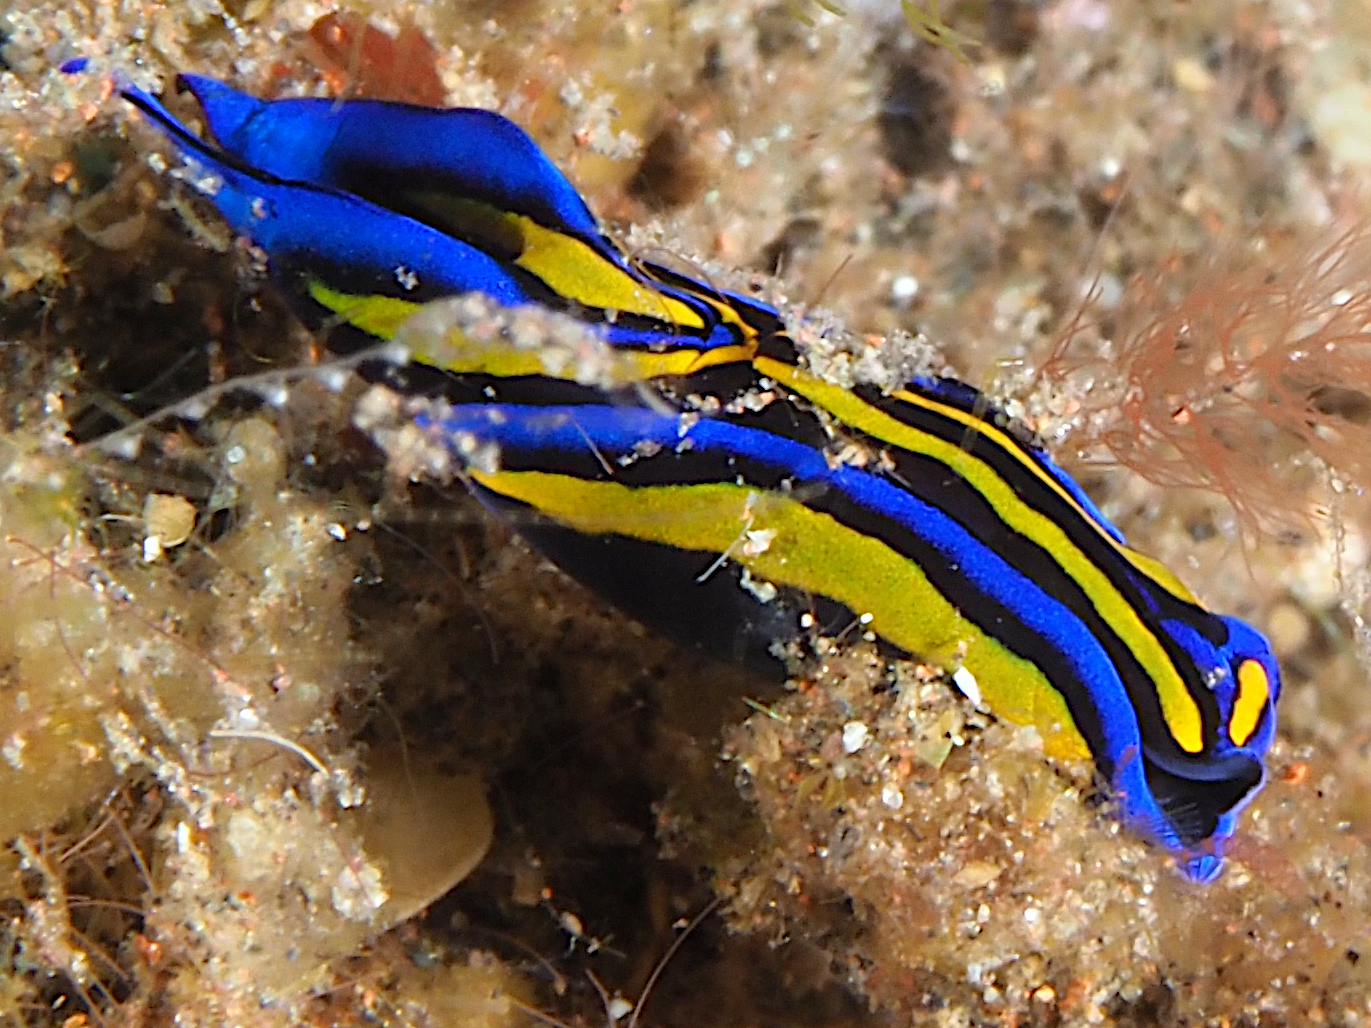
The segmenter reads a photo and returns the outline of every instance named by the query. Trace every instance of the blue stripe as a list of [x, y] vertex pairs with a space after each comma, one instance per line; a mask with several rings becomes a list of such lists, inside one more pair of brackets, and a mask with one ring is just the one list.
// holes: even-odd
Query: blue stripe
[[434, 229], [350, 195], [318, 187], [282, 183], [269, 176], [235, 166], [189, 132], [154, 97], [128, 86], [124, 94], [157, 122], [186, 156], [202, 166], [196, 186], [209, 196], [231, 227], [271, 254], [273, 271], [291, 273], [314, 267], [345, 266], [352, 284], [367, 280], [389, 295], [405, 295], [396, 278], [402, 267], [419, 279], [413, 300], [478, 291], [505, 305], [522, 305], [533, 302], [514, 276], [500, 263], [483, 252]]
[[[1152, 827], [1156, 836], [1169, 845], [1180, 845], [1147, 787], [1141, 757], [1142, 744], [1135, 711], [1117, 671], [1095, 635], [1083, 625], [1072, 610], [979, 541], [964, 526], [887, 479], [851, 465], [830, 466], [823, 451], [767, 432], [709, 418], [684, 424], [680, 417], [636, 407], [589, 405], [532, 408], [511, 404], [485, 404], [459, 407], [436, 426], [446, 436], [461, 433], [514, 450], [550, 451], [584, 454], [592, 444], [610, 461], [644, 442], [703, 453], [714, 452], [747, 459], [794, 477], [798, 488], [817, 483], [836, 489], [866, 511], [894, 522], [927, 542], [977, 592], [1011, 611], [1058, 654], [1090, 692], [1097, 708], [1107, 753], [1097, 755], [1102, 771], [1113, 779], [1129, 819]], [[1109, 755], [1123, 755], [1118, 767], [1104, 767]]]
[[[717, 311], [694, 294], [645, 274], [602, 237], [595, 219], [573, 186], [520, 127], [494, 112], [478, 109], [433, 109], [383, 101], [303, 99], [263, 101], [201, 75], [182, 75], [177, 79], [196, 96], [217, 142], [232, 159], [282, 182], [349, 195], [388, 210], [387, 197], [427, 190], [484, 203], [496, 210], [524, 214], [543, 226], [575, 237], [648, 288], [685, 303], [698, 313], [708, 329], [700, 336], [682, 328], [679, 340], [659, 329], [609, 323], [602, 334], [609, 344], [661, 349], [677, 342], [703, 350], [739, 343], [736, 331], [722, 324]], [[459, 291], [480, 290], [505, 303], [535, 302], [521, 292], [516, 300], [505, 299], [479, 284], [463, 284]], [[425, 242], [417, 237], [413, 241], [397, 240], [390, 254], [408, 253]], [[325, 216], [315, 220], [325, 237], [338, 234]]]
[[[1072, 498], [1094, 523], [1118, 543], [1126, 545], [1126, 540], [1122, 532], [1108, 520], [1085, 490], [1038, 445], [1021, 442], [1022, 451], [1036, 461]], [[956, 379], [944, 377], [920, 376], [913, 380], [911, 386], [923, 389], [957, 408], [981, 419], [994, 414], [983, 393], [973, 387]]]
[[525, 214], [539, 223], [603, 246], [596, 220], [574, 188], [523, 130], [494, 112], [477, 109], [435, 109], [375, 100], [290, 99], [267, 102], [251, 97], [217, 81], [199, 75], [183, 75], [178, 78], [200, 102], [214, 137], [229, 154], [280, 179], [337, 187], [361, 168], [411, 189], [433, 183], [453, 194], [482, 199], [500, 209]]

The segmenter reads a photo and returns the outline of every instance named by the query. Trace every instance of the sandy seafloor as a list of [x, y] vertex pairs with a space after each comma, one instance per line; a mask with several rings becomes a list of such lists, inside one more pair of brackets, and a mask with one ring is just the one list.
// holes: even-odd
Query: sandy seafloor
[[[1363, 0], [1156, 3], [1008, 0], [944, 4], [966, 54], [920, 42], [888, 0], [862, 0], [840, 15], [802, 0], [378, 3], [55, 1], [0, 9], [0, 340], [5, 428], [0, 457], [0, 1022], [17, 1025], [534, 1024], [726, 1025], [989, 1024], [1265, 1025], [1371, 1023], [1371, 734], [1365, 614], [1371, 252], [1362, 209], [1371, 170], [1371, 6]], [[1034, 735], [976, 713], [931, 667], [886, 665], [858, 643], [812, 658], [785, 689], [680, 651], [594, 600], [482, 514], [454, 485], [400, 478], [352, 417], [362, 387], [345, 375], [282, 374], [328, 360], [265, 287], [259, 265], [188, 186], [158, 137], [110, 92], [113, 73], [158, 90], [179, 70], [204, 72], [261, 95], [373, 95], [498, 109], [528, 129], [634, 251], [757, 288], [807, 321], [828, 372], [841, 379], [936, 359], [1027, 415], [1135, 544], [1168, 564], [1215, 609], [1244, 616], [1269, 633], [1286, 675], [1270, 783], [1245, 816], [1223, 877], [1205, 888], [1184, 882], [1165, 854], [1122, 831], [1087, 768], [1047, 762]], [[95, 443], [157, 409], [199, 397], [135, 435], [140, 446]], [[708, 909], [635, 1014], [631, 1007], [686, 921]], [[64, 77], [57, 65], [84, 55], [87, 72]]]

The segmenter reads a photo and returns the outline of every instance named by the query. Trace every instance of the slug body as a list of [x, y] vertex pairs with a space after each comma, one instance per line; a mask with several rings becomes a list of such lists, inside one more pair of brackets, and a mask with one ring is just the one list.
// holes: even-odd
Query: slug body
[[518, 127], [489, 111], [428, 109], [375, 101], [257, 100], [210, 79], [185, 75], [217, 143], [203, 142], [148, 94], [127, 86], [123, 93], [169, 135], [227, 221], [266, 253], [276, 283], [334, 350], [347, 351], [391, 337], [418, 306], [440, 297], [477, 291], [507, 306], [539, 305], [589, 322], [631, 368], [636, 391], [579, 384], [512, 347], [438, 359], [414, 353], [414, 366], [379, 373], [404, 387], [439, 373], [452, 408], [426, 426], [445, 439], [497, 447], [499, 467], [467, 467], [469, 488], [561, 566], [642, 621], [727, 655], [760, 658], [810, 624], [834, 632], [855, 621], [899, 651], [961, 668], [957, 680], [999, 717], [1038, 728], [1051, 756], [1093, 759], [1131, 827], [1172, 851], [1185, 874], [1199, 882], [1215, 878], [1240, 811], [1260, 787], [1274, 730], [1279, 673], [1265, 638], [1239, 619], [1210, 613], [1168, 570], [1131, 548], [1072, 480], [972, 388], [950, 379], [921, 379], [889, 394], [873, 387], [840, 388], [810, 372], [771, 307], [656, 266], [632, 261], [607, 239], [572, 186]]

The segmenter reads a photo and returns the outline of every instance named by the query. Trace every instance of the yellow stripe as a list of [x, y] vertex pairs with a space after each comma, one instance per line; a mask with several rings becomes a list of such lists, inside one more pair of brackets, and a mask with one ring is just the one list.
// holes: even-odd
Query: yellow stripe
[[[1012, 653], [972, 624], [930, 583], [917, 564], [889, 546], [781, 494], [760, 493], [745, 486], [718, 484], [632, 488], [615, 482], [592, 482], [547, 472], [482, 472], [472, 469], [471, 478], [497, 494], [530, 505], [569, 528], [589, 535], [614, 534], [704, 553], [725, 553], [759, 578], [831, 598], [859, 613], [871, 613], [870, 629], [926, 660], [950, 664], [963, 652], [962, 664], [977, 677], [985, 701], [996, 714], [1016, 723], [1036, 726], [1052, 756], [1079, 759], [1090, 757], [1088, 746], [1074, 725], [1064, 700], [1032, 663]], [[758, 554], [743, 546], [745, 531], [775, 532], [768, 546]]]
[[394, 337], [401, 326], [423, 305], [383, 295], [355, 295], [334, 290], [318, 280], [309, 280], [308, 291], [312, 299], [338, 316], [347, 323], [379, 339], [388, 341]]
[[[751, 342], [758, 338], [758, 330], [741, 316], [736, 308], [721, 297], [716, 297], [689, 287], [678, 285], [676, 288], [694, 297], [697, 301], [705, 304], [712, 308], [721, 323], [735, 329], [745, 341]], [[648, 278], [653, 278], [652, 271], [638, 262], [639, 272]], [[664, 288], [672, 288], [666, 282], [662, 283]]]
[[[1106, 540], [1142, 574], [1182, 601], [1197, 606], [1202, 606], [1199, 600], [1167, 566], [1159, 561], [1119, 542], [1111, 536], [1101, 530]], [[1099, 529], [1092, 517], [1088, 519]]]
[[[454, 329], [445, 334], [440, 345], [422, 346], [422, 336], [408, 340], [414, 347], [410, 359], [460, 374], [488, 374], [503, 377], [542, 375], [574, 381], [576, 368], [569, 363], [550, 368], [539, 350], [515, 348], [502, 338], [477, 343]], [[689, 375], [717, 365], [750, 361], [754, 351], [752, 345], [740, 344], [704, 350], [680, 345], [660, 352], [615, 347], [609, 385], [627, 385], [659, 377]], [[354, 295], [334, 290], [316, 279], [307, 284], [310, 297], [347, 323], [384, 341], [394, 338], [400, 328], [423, 304], [383, 295]]]
[[1000, 448], [1007, 451], [1032, 475], [1053, 491], [1091, 525], [1105, 541], [1144, 574], [1166, 590], [1185, 602], [1198, 605], [1198, 599], [1165, 565], [1120, 543], [1091, 516], [1059, 481], [1023, 450], [1023, 445], [991, 423], [982, 420], [956, 407], [904, 390], [892, 392], [893, 397], [959, 422], [970, 431], [983, 435]]
[[538, 277], [560, 296], [591, 308], [643, 316], [688, 329], [704, 329], [705, 323], [698, 313], [688, 305], [645, 285], [622, 268], [607, 260], [582, 240], [545, 228], [523, 215], [506, 215], [519, 229], [524, 241], [523, 251], [513, 262]]
[[[1102, 570], [1066, 536], [1060, 525], [1025, 503], [996, 472], [965, 449], [926, 434], [877, 409], [851, 393], [788, 364], [760, 356], [753, 361], [760, 372], [780, 382], [832, 414], [840, 422], [900, 448], [927, 455], [949, 467], [982, 494], [1009, 527], [1044, 548], [1081, 587], [1104, 621], [1120, 636], [1153, 681], [1169, 731], [1182, 749], [1198, 754], [1204, 747], [1201, 710], [1159, 641]], [[892, 395], [951, 417], [986, 435], [991, 442], [1015, 451], [1001, 431], [952, 408], [903, 391]], [[1061, 486], [1033, 462], [1026, 462], [1055, 485]]]
[[1270, 701], [1270, 688], [1267, 673], [1257, 660], [1247, 659], [1240, 664], [1237, 673], [1238, 694], [1229, 719], [1229, 735], [1232, 742], [1239, 746], [1245, 745], [1255, 730]]
[[744, 339], [751, 341], [757, 339], [758, 333], [753, 326], [746, 322], [732, 305], [724, 301], [700, 294], [693, 294], [700, 300], [714, 308], [722, 323], [732, 326], [738, 330]]
[[509, 212], [476, 200], [439, 191], [419, 190], [407, 194], [408, 200], [419, 205], [437, 227], [467, 241], [499, 260], [510, 261], [535, 275], [561, 297], [587, 307], [642, 316], [687, 329], [702, 330], [706, 325], [698, 312], [685, 303], [658, 292], [578, 238], [544, 227], [527, 216]]

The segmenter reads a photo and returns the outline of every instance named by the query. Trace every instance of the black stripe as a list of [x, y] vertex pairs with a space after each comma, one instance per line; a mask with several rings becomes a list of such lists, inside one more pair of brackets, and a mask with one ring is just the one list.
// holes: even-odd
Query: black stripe
[[941, 554], [913, 530], [857, 504], [839, 490], [830, 490], [803, 501], [810, 509], [827, 514], [853, 530], [880, 541], [916, 564], [934, 587], [955, 606], [966, 619], [1011, 652], [1035, 665], [1063, 698], [1075, 726], [1085, 740], [1103, 776], [1111, 778], [1115, 766], [1103, 740], [1100, 720], [1089, 688], [1076, 677], [1066, 656], [1050, 645], [1038, 633], [1026, 626], [1014, 611], [981, 592], [958, 569], [948, 564]]
[[1065, 699], [1070, 714], [1106, 777], [1112, 773], [1112, 762], [1104, 747], [1100, 724], [1088, 689], [1072, 672], [1067, 658], [1030, 629], [1008, 608], [975, 589], [963, 575], [911, 529], [856, 503], [839, 490], [812, 483], [797, 483], [781, 468], [717, 451], [664, 451], [619, 468], [612, 453], [601, 454], [615, 470], [611, 478], [591, 451], [517, 450], [501, 447], [501, 469], [551, 472], [593, 481], [609, 481], [636, 488], [738, 482], [761, 491], [785, 489], [813, 511], [828, 514], [851, 529], [882, 542], [920, 567], [931, 583], [973, 623], [1012, 652], [1034, 663]]
[[[1099, 547], [1113, 549], [1100, 536], [1089, 516], [1080, 514], [1059, 493], [1037, 477], [1024, 474], [1013, 453], [950, 418], [892, 397], [869, 385], [859, 385], [851, 391], [866, 402], [907, 425], [972, 452], [991, 467], [1030, 505], [1061, 525], [1072, 540], [1098, 563], [1105, 564], [1098, 554]], [[1017, 422], [973, 387], [952, 379], [943, 379], [936, 388], [911, 383], [906, 390], [958, 410], [1009, 436], [1024, 459], [1037, 465], [1055, 482], [1051, 459], [1036, 442], [1029, 440]], [[1228, 638], [1225, 625], [1202, 608], [1183, 600], [1153, 582], [1126, 562], [1122, 562], [1136, 588], [1145, 591], [1165, 617], [1186, 621], [1213, 645], [1222, 646]]]
[[731, 560], [720, 563], [716, 552], [687, 550], [623, 535], [587, 535], [558, 524], [526, 504], [501, 496], [473, 482], [468, 484], [479, 499], [574, 578], [639, 621], [678, 641], [700, 648], [718, 658], [743, 663], [774, 678], [783, 678], [788, 670], [773, 652], [774, 645], [801, 637], [800, 616], [807, 612], [815, 618], [814, 632], [834, 636], [856, 623], [856, 615], [842, 603], [778, 584], [776, 598], [764, 603], [741, 584], [742, 567]]
[[[1079, 513], [1052, 488], [1026, 471], [1018, 457], [982, 434], [968, 432], [966, 426], [945, 416], [885, 395], [873, 387], [859, 386], [854, 391], [861, 399], [908, 426], [963, 449], [992, 469], [1025, 503], [1054, 522], [1083, 554], [1106, 574], [1108, 579], [1151, 629], [1201, 711], [1203, 745], [1207, 749], [1217, 741], [1219, 713], [1216, 701], [1190, 656], [1158, 625], [1161, 617], [1184, 621], [1215, 645], [1223, 645], [1228, 633], [1221, 620], [1202, 608], [1183, 601], [1148, 579], [1103, 538], [1088, 518]], [[913, 388], [915, 392], [969, 413], [988, 425], [999, 428], [996, 418], [1004, 416], [991, 407], [982, 412], [975, 405], [925, 389]], [[1016, 439], [1024, 458], [1040, 464], [1047, 459]], [[888, 443], [884, 444], [895, 458], [909, 452]], [[1160, 717], [1160, 707], [1155, 696], [1151, 707]]]
[[[763, 339], [774, 336], [785, 337], [783, 321], [777, 313], [766, 305], [751, 302], [743, 297], [726, 295], [720, 290], [700, 280], [683, 275], [659, 264], [644, 261], [636, 263], [647, 277], [683, 293], [702, 298], [707, 298], [734, 311], [742, 321], [754, 330]], [[797, 363], [793, 350], [787, 351], [793, 355], [786, 363]]]
[[[1136, 711], [1144, 744], [1179, 761], [1193, 756], [1180, 748], [1167, 727], [1154, 681], [1122, 637], [1098, 611], [1084, 587], [1064, 569], [1050, 551], [1005, 523], [989, 501], [965, 479], [933, 457], [898, 450], [890, 454], [896, 463], [893, 476], [898, 484], [916, 497], [946, 513], [985, 546], [1003, 557], [1013, 568], [1067, 606], [1101, 644], [1118, 673]], [[1160, 640], [1170, 659], [1177, 659], [1166, 645], [1170, 639], [1152, 616], [1140, 611], [1140, 621]], [[1194, 663], [1182, 654], [1188, 668]]]
[[[510, 376], [453, 372], [437, 366], [415, 363], [401, 365], [379, 360], [364, 362], [358, 370], [368, 382], [384, 385], [406, 395], [443, 399], [454, 405], [475, 405], [493, 403], [515, 404], [528, 407], [602, 405], [614, 397], [599, 388], [542, 375]], [[631, 386], [620, 391], [624, 405], [641, 405], [641, 398]]]
[[497, 433], [491, 433], [500, 447], [500, 466], [503, 471], [535, 471], [555, 473], [593, 482], [612, 482], [636, 488], [740, 483], [760, 491], [791, 492], [795, 480], [784, 468], [731, 455], [721, 450], [685, 450], [663, 449], [650, 456], [637, 457], [624, 464], [619, 463], [620, 453], [604, 450], [592, 450], [588, 441], [586, 448], [573, 451], [559, 448], [517, 449], [500, 440]]
[[829, 427], [831, 420], [825, 411], [822, 415], [814, 413], [813, 405], [778, 385], [763, 387], [762, 378], [751, 364], [739, 362], [714, 366], [692, 375], [658, 382], [661, 393], [675, 405], [688, 410], [690, 396], [717, 398], [724, 406], [749, 392], [757, 394], [772, 392], [776, 398], [758, 410], [743, 410], [711, 415], [715, 418], [740, 427], [762, 431], [818, 449], [828, 449], [833, 441]]

